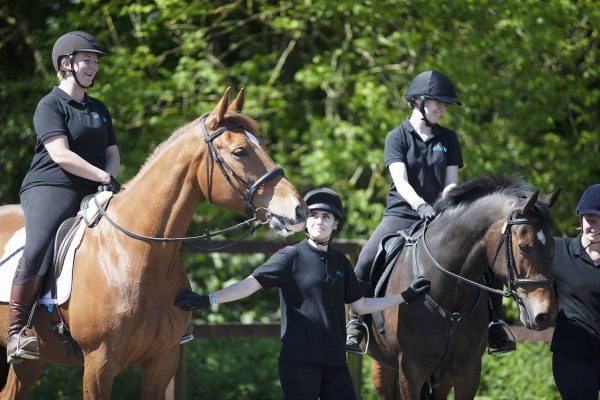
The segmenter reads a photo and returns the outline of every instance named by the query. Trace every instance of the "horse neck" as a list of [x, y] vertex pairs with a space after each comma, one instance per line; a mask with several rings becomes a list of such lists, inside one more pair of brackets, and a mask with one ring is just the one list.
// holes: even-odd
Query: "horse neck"
[[145, 165], [124, 192], [115, 198], [115, 209], [120, 223], [131, 230], [144, 235], [159, 237], [179, 237], [184, 236], [190, 224], [197, 205], [203, 199], [203, 195], [199, 188], [196, 176], [206, 149], [204, 141], [190, 130], [166, 146], [149, 164]]
[[[459, 214], [453, 213], [448, 215], [442, 214], [428, 230], [426, 240], [429, 248], [437, 262], [448, 271], [473, 281], [477, 281], [490, 266], [489, 252], [491, 247], [496, 247], [504, 217], [506, 216], [503, 203], [480, 202], [479, 204], [475, 203]], [[476, 293], [477, 289], [468, 284], [460, 282], [455, 278], [451, 277], [436, 269], [431, 263], [427, 261], [426, 274], [433, 274], [444, 286], [454, 287], [454, 294], [468, 292]], [[448, 296], [452, 296], [452, 291], [446, 289], [442, 290]]]

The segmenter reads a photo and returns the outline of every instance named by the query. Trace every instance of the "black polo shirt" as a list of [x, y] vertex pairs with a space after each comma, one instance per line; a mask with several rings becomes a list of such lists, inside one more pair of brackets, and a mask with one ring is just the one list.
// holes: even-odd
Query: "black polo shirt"
[[281, 324], [281, 344], [280, 359], [305, 361], [340, 367], [346, 366], [345, 350], [346, 328], [346, 316], [345, 305], [359, 300], [362, 296], [357, 280], [350, 262], [342, 253], [331, 248], [326, 252], [317, 250], [305, 240], [299, 244], [282, 249], [276, 253], [252, 274], [265, 290], [274, 287], [280, 288]]
[[[434, 203], [444, 189], [446, 167], [451, 166], [463, 167], [463, 162], [461, 148], [458, 138], [455, 132], [438, 125], [432, 128], [432, 137], [425, 142], [421, 138], [407, 118], [403, 123], [388, 133], [385, 141], [384, 158], [386, 169], [394, 162], [401, 162], [406, 165], [408, 181], [418, 195], [430, 204]], [[383, 215], [393, 215], [408, 218], [419, 219], [418, 215], [404, 198], [398, 192], [392, 179], [388, 196], [387, 205]]]
[[556, 250], [552, 264], [552, 271], [555, 278], [555, 290], [558, 306], [558, 315], [551, 345], [551, 350], [597, 360], [600, 359], [600, 269], [594, 263], [584, 249], [581, 243], [581, 235], [574, 238], [556, 238]]
[[86, 94], [82, 103], [76, 101], [61, 89], [55, 86], [49, 94], [42, 98], [38, 104], [33, 118], [33, 122], [36, 135], [35, 153], [30, 167], [22, 184], [21, 191], [32, 187], [41, 185], [69, 187], [94, 191], [99, 183], [70, 174], [53, 161], [43, 144], [44, 140], [53, 136], [66, 135], [70, 150], [74, 152], [93, 165], [101, 169], [105, 169], [105, 163], [106, 147], [117, 144], [110, 114], [102, 102]]

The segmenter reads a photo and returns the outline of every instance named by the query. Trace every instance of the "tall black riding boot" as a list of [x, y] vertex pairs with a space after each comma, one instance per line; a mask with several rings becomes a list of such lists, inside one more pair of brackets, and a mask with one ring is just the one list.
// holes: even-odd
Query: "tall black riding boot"
[[492, 294], [488, 303], [489, 318], [488, 333], [488, 354], [499, 354], [509, 352], [516, 350], [516, 341], [508, 335], [510, 331], [507, 324], [499, 316], [499, 312], [495, 311], [499, 308], [501, 310], [501, 304], [502, 298], [498, 295]]
[[43, 285], [43, 277], [39, 276], [34, 276], [24, 283], [12, 285], [9, 307], [9, 327], [7, 345], [7, 362], [17, 364], [26, 359], [39, 359], [39, 342], [36, 336], [26, 336], [24, 327], [26, 327], [34, 304]]
[[[365, 354], [361, 348], [360, 345], [366, 332], [363, 323], [363, 316], [358, 315], [355, 311], [350, 308], [349, 313], [349, 318], [350, 320], [347, 326], [347, 333], [346, 346], [345, 344], [346, 351], [357, 354]], [[370, 296], [370, 282], [358, 280], [361, 291], [364, 297]]]

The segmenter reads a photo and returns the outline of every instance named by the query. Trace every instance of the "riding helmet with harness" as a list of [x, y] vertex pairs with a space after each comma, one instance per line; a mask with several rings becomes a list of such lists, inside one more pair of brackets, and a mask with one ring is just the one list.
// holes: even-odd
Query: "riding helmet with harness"
[[[61, 70], [60, 59], [65, 56], [69, 58], [70, 68], [64, 69], [73, 75], [77, 84], [83, 88], [88, 88], [80, 83], [75, 72], [73, 60], [76, 52], [89, 52], [96, 53], [100, 57], [105, 56], [107, 53], [101, 50], [99, 45], [94, 36], [86, 32], [80, 31], [72, 31], [61, 36], [54, 44], [52, 52], [52, 60], [54, 68], [57, 72]], [[89, 87], [93, 86], [93, 80], [92, 83]]]
[[455, 88], [451, 80], [443, 74], [437, 71], [429, 70], [420, 73], [412, 80], [406, 93], [405, 98], [413, 108], [418, 104], [419, 109], [427, 126], [434, 126], [426, 117], [424, 106], [426, 99], [437, 100], [447, 104], [458, 105], [462, 104], [457, 97]]

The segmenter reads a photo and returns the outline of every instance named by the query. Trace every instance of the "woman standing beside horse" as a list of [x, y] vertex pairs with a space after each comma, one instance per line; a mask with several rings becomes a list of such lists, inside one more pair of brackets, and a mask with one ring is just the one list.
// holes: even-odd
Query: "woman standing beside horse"
[[105, 185], [105, 189], [118, 192], [120, 185], [115, 179], [120, 169], [120, 157], [110, 114], [102, 102], [86, 94], [86, 90], [93, 85], [99, 58], [105, 55], [94, 37], [87, 32], [75, 31], [61, 36], [53, 46], [52, 61], [60, 83], [38, 103], [33, 119], [36, 136], [35, 154], [29, 170], [22, 184], [20, 198], [25, 217], [26, 244], [14, 277], [10, 299], [10, 319], [7, 348], [7, 362], [16, 364], [25, 359], [39, 359], [39, 344], [36, 336], [24, 336], [24, 330], [34, 303], [43, 285], [44, 276], [52, 264], [54, 236], [61, 222], [76, 214], [83, 198], [97, 189], [98, 185]]
[[561, 396], [565, 400], [597, 400], [600, 390], [600, 184], [594, 184], [584, 191], [576, 208], [581, 227], [581, 234], [573, 238], [556, 238], [556, 249], [552, 264], [558, 308], [558, 315], [551, 345], [553, 353], [553, 375]]
[[345, 303], [361, 314], [374, 312], [413, 300], [429, 290], [429, 279], [417, 276], [406, 290], [395, 295], [382, 298], [362, 298], [358, 283], [350, 263], [344, 255], [330, 246], [333, 237], [342, 228], [344, 217], [342, 202], [336, 192], [327, 188], [320, 188], [308, 192], [304, 198], [309, 210], [306, 228], [308, 238], [299, 244], [281, 249], [248, 277], [213, 294], [199, 295], [187, 291], [180, 294], [174, 303], [185, 309], [189, 310], [232, 301], [247, 297], [260, 289], [279, 288], [282, 318], [282, 346], [279, 358], [279, 374], [285, 400], [351, 400], [356, 398], [344, 352], [345, 328]]

